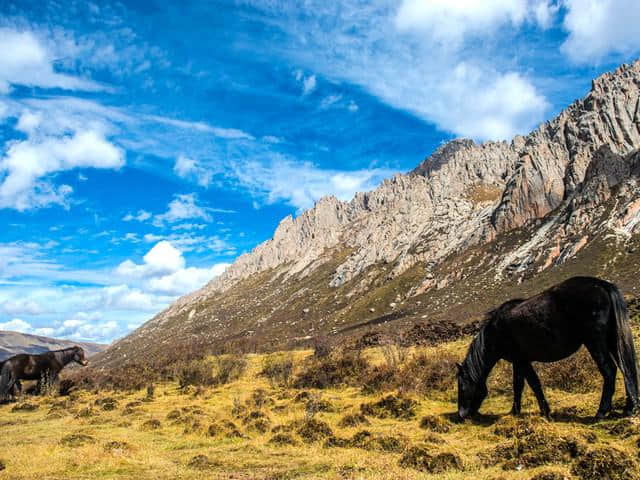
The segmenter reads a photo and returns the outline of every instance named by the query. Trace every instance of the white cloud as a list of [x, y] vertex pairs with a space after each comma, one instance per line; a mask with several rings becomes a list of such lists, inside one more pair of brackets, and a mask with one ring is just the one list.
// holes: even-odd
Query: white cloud
[[230, 265], [227, 263], [219, 263], [208, 269], [191, 267], [179, 270], [171, 274], [160, 277], [150, 279], [148, 285], [150, 290], [156, 292], [160, 292], [171, 295], [177, 295], [193, 291], [201, 287], [215, 277], [221, 274]]
[[179, 155], [174, 165], [174, 172], [179, 176], [183, 178], [194, 178], [200, 186], [205, 187], [209, 186], [213, 176], [212, 171], [205, 168], [197, 161], [183, 155]]
[[140, 209], [135, 215], [131, 213], [129, 213], [122, 218], [123, 221], [127, 222], [135, 220], [141, 222], [143, 222], [151, 218], [151, 213], [147, 211]]
[[25, 314], [34, 315], [39, 315], [45, 312], [47, 310], [41, 305], [32, 299], [18, 298], [11, 298], [13, 299], [0, 300], [0, 310], [9, 315], [21, 315]]
[[[40, 138], [36, 135], [30, 136], [27, 140], [10, 142], [4, 157], [0, 161], [0, 173], [5, 175], [0, 186], [0, 208], [13, 208], [20, 211], [45, 206], [51, 203], [64, 204], [67, 196], [72, 190], [68, 185], [55, 186], [46, 177], [51, 174], [76, 168], [102, 168], [119, 169], [124, 163], [124, 153], [96, 131], [81, 131], [69, 136]], [[34, 120], [28, 120], [29, 128], [34, 128]]]
[[[508, 139], [518, 133], [526, 133], [543, 121], [549, 104], [536, 87], [536, 79], [518, 70], [517, 57], [501, 41], [512, 41], [526, 24], [547, 27], [556, 18], [557, 2], [538, 0], [464, 0], [458, 1], [438, 0], [430, 1], [408, 0], [398, 4], [391, 2], [360, 2], [353, 0], [326, 2], [311, 0], [295, 6], [287, 2], [270, 2], [262, 0], [248, 0], [257, 8], [265, 10], [288, 35], [286, 55], [294, 62], [325, 77], [332, 83], [346, 82], [358, 85], [388, 105], [409, 112], [451, 133], [480, 140]], [[300, 69], [296, 77], [299, 81], [305, 76]], [[507, 95], [500, 95], [501, 88], [507, 88]]]
[[563, 28], [570, 34], [562, 46], [563, 50], [571, 60], [577, 63], [598, 63], [612, 53], [623, 54], [628, 56], [640, 51], [640, 37], [639, 33], [640, 17], [640, 3], [636, 0], [564, 0], [563, 4], [567, 11], [563, 23]]
[[[130, 260], [123, 261], [116, 269], [115, 273], [123, 279], [142, 279], [143, 291], [173, 295], [181, 295], [197, 289], [224, 271], [228, 264], [220, 263], [208, 268], [186, 267], [186, 263], [181, 251], [175, 247], [169, 242], [164, 240], [157, 243], [143, 258], [143, 264], [137, 264]], [[126, 300], [130, 302], [139, 302], [140, 307], [148, 301], [142, 291], [132, 292], [125, 290], [126, 286], [122, 285], [117, 287], [112, 287], [113, 291], [118, 293], [120, 298], [124, 297], [123, 292], [127, 292]]]
[[545, 28], [548, 27], [557, 7], [547, 0], [458, 0], [454, 1], [446, 0], [403, 0], [397, 12], [395, 20], [397, 28], [403, 31], [415, 31], [428, 37], [432, 41], [450, 47], [458, 47], [467, 35], [490, 34], [503, 25], [518, 27], [527, 21], [531, 21]]
[[7, 322], [0, 323], [0, 330], [13, 331], [24, 333], [32, 333], [32, 326], [27, 322], [19, 318], [15, 318]]
[[302, 80], [303, 86], [303, 95], [307, 95], [314, 91], [316, 89], [317, 83], [316, 77], [315, 75], [311, 75], [311, 76], [306, 77]]
[[252, 140], [255, 138], [252, 135], [239, 129], [231, 128], [225, 128], [212, 126], [204, 122], [199, 122], [185, 121], [177, 119], [155, 115], [144, 115], [143, 118], [150, 121], [171, 126], [189, 130], [195, 130], [200, 132], [209, 133], [221, 138], [235, 140]]
[[116, 273], [124, 277], [141, 278], [172, 273], [184, 268], [185, 261], [180, 250], [176, 249], [172, 244], [167, 241], [160, 241], [144, 256], [142, 264], [137, 264], [130, 260], [123, 261], [116, 269]]
[[23, 85], [32, 87], [59, 88], [70, 90], [84, 90], [88, 91], [103, 90], [106, 87], [92, 81], [56, 72], [53, 66], [57, 59], [54, 53], [44, 39], [38, 37], [35, 33], [28, 31], [21, 31], [11, 28], [0, 28], [0, 75], [0, 93], [8, 93], [12, 85]]
[[154, 216], [153, 224], [159, 227], [165, 223], [173, 223], [184, 220], [191, 219], [201, 219], [206, 222], [210, 222], [211, 218], [208, 208], [197, 205], [196, 200], [196, 195], [193, 193], [189, 194], [177, 194], [173, 200], [169, 203], [167, 212], [160, 214]]
[[[274, 157], [269, 165], [256, 162], [247, 162], [236, 165], [235, 173], [240, 182], [255, 194], [266, 198], [267, 203], [271, 203], [281, 200], [286, 202], [300, 210], [311, 207], [316, 200], [325, 195], [334, 195], [341, 200], [350, 200], [357, 191], [366, 191], [376, 187], [383, 179], [388, 177], [392, 172], [385, 169], [377, 169], [350, 171], [327, 170], [318, 168], [309, 163], [298, 163], [282, 157]], [[292, 182], [293, 177], [296, 181]]]

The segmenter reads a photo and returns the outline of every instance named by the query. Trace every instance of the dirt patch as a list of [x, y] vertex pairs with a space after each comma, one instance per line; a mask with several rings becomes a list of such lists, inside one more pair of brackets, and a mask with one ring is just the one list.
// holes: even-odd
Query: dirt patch
[[282, 446], [285, 445], [297, 445], [298, 443], [290, 434], [284, 433], [276, 433], [269, 441], [270, 444]]
[[60, 444], [64, 446], [71, 447], [80, 447], [90, 443], [96, 442], [93, 436], [77, 433], [79, 434], [72, 434], [65, 436], [60, 440]]
[[0, 471], [2, 471], [6, 469], [6, 465], [4, 461], [2, 460], [0, 460]]
[[429, 451], [428, 447], [419, 446], [415, 446], [410, 448], [404, 453], [399, 461], [399, 465], [406, 468], [410, 468], [431, 473], [442, 473], [451, 470], [463, 470], [462, 462], [459, 456], [450, 452], [441, 452], [433, 454]]
[[156, 430], [160, 428], [161, 428], [161, 422], [157, 419], [151, 419], [146, 421], [140, 426], [144, 430]]
[[307, 443], [310, 443], [322, 440], [327, 438], [333, 436], [333, 432], [327, 423], [313, 418], [304, 421], [300, 428], [297, 431], [298, 435]]
[[484, 454], [485, 465], [494, 465], [504, 462], [502, 466], [503, 470], [519, 470], [523, 468], [532, 468], [548, 464], [561, 463], [567, 463], [576, 458], [580, 457], [586, 450], [586, 445], [582, 439], [570, 436], [561, 436], [552, 428], [534, 430], [532, 433], [520, 436], [515, 436], [509, 441], [498, 445]]
[[355, 413], [351, 414], [347, 414], [339, 421], [338, 426], [345, 428], [348, 427], [353, 427], [361, 425], [369, 425], [370, 423], [364, 414], [360, 413]]
[[97, 399], [95, 402], [95, 406], [100, 407], [102, 410], [107, 411], [111, 411], [116, 409], [118, 405], [118, 403], [114, 398], [110, 397], [104, 397], [106, 398]]
[[192, 457], [187, 464], [188, 467], [193, 469], [202, 470], [212, 469], [221, 466], [220, 462], [210, 460], [207, 456], [203, 455], [197, 455]]
[[399, 340], [399, 344], [403, 346], [420, 345], [436, 345], [441, 343], [450, 342], [474, 333], [479, 329], [481, 323], [477, 322], [461, 325], [447, 321], [438, 321], [434, 322], [416, 323], [401, 334]]
[[568, 476], [560, 472], [550, 471], [545, 471], [537, 474], [529, 480], [568, 480]]
[[166, 417], [167, 420], [176, 420], [180, 418], [181, 417], [181, 413], [180, 410], [174, 409], [169, 412]]
[[267, 432], [271, 426], [271, 421], [267, 415], [263, 412], [259, 410], [254, 410], [244, 417], [242, 420], [243, 425], [249, 430], [257, 432], [263, 434]]
[[244, 436], [233, 422], [229, 420], [225, 420], [221, 423], [225, 431], [225, 435], [228, 437], [233, 438], [244, 438]]
[[449, 432], [450, 428], [449, 422], [441, 416], [433, 415], [427, 415], [421, 419], [420, 423], [420, 427], [437, 433], [445, 433]]
[[493, 433], [499, 436], [507, 438], [518, 438], [530, 435], [539, 429], [549, 425], [547, 421], [538, 416], [518, 418], [510, 415], [500, 418], [494, 425]]
[[360, 406], [361, 413], [365, 415], [378, 417], [379, 418], [388, 418], [390, 417], [405, 420], [413, 419], [416, 415], [415, 411], [418, 403], [414, 400], [409, 398], [403, 398], [393, 395], [388, 395], [377, 402], [362, 404]]
[[93, 407], [88, 406], [83, 408], [82, 408], [76, 413], [75, 418], [88, 418], [92, 417], [96, 415], [92, 408]]
[[603, 425], [603, 428], [611, 434], [623, 438], [627, 438], [631, 436], [640, 434], [640, 421], [636, 418], [623, 418], [611, 424], [607, 425]]
[[15, 405], [12, 407], [11, 412], [33, 411], [37, 410], [40, 407], [36, 404], [35, 404], [27, 402], [23, 402]]
[[112, 441], [104, 444], [104, 450], [112, 454], [117, 455], [122, 455], [129, 452], [131, 450], [131, 446], [128, 443], [120, 441]]
[[305, 409], [308, 415], [312, 416], [316, 413], [321, 412], [331, 412], [335, 411], [334, 407], [329, 401], [322, 399], [318, 396], [317, 397], [313, 397], [307, 401], [305, 405]]
[[637, 464], [627, 453], [614, 447], [608, 447], [594, 448], [588, 451], [575, 462], [571, 471], [582, 480], [632, 480], [638, 478]]

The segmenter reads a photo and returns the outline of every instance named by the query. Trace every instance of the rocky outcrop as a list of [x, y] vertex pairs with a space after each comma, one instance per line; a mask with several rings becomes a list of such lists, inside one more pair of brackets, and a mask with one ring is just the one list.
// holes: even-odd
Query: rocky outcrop
[[[401, 274], [417, 262], [435, 264], [452, 253], [478, 243], [490, 241], [497, 235], [525, 225], [533, 220], [543, 218], [562, 204], [582, 183], [594, 153], [605, 144], [612, 153], [624, 155], [640, 147], [640, 61], [595, 79], [588, 95], [570, 106], [555, 119], [542, 125], [527, 137], [517, 137], [511, 142], [489, 142], [479, 145], [470, 140], [455, 140], [442, 146], [410, 173], [393, 177], [371, 192], [357, 194], [351, 202], [342, 202], [332, 197], [324, 198], [297, 218], [287, 217], [280, 223], [272, 239], [260, 245], [251, 253], [241, 256], [224, 274], [207, 285], [201, 293], [223, 290], [256, 273], [289, 264], [287, 275], [304, 274], [321, 263], [324, 252], [338, 245], [346, 246], [352, 253], [336, 270], [329, 282], [335, 288], [359, 275], [370, 266], [381, 262], [395, 264], [392, 275]], [[496, 192], [481, 198], [473, 193], [480, 190]]]

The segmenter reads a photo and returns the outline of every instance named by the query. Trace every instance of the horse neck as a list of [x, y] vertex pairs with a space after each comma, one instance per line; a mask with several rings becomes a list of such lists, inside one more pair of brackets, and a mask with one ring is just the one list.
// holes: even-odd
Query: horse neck
[[474, 339], [469, 349], [466, 359], [467, 364], [474, 380], [480, 382], [485, 383], [488, 376], [498, 360], [492, 336], [487, 334], [485, 326]]
[[55, 351], [56, 357], [56, 359], [64, 366], [65, 366], [73, 360], [74, 354], [75, 352], [71, 349], [67, 349], [56, 352]]

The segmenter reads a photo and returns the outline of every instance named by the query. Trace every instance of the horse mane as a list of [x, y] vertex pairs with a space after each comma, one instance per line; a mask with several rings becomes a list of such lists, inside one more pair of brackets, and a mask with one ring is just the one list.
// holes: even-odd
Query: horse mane
[[525, 301], [525, 299], [517, 298], [508, 301], [496, 308], [490, 311], [485, 315], [485, 319], [478, 333], [474, 338], [470, 345], [465, 361], [469, 374], [474, 382], [479, 382], [483, 381], [487, 367], [485, 359], [486, 357], [486, 340], [485, 331], [489, 324], [496, 320], [504, 318], [511, 308]]
[[484, 359], [486, 350], [485, 339], [485, 333], [486, 323], [485, 323], [473, 340], [470, 345], [465, 361], [471, 379], [476, 383], [482, 381], [484, 373], [486, 369], [486, 364]]

